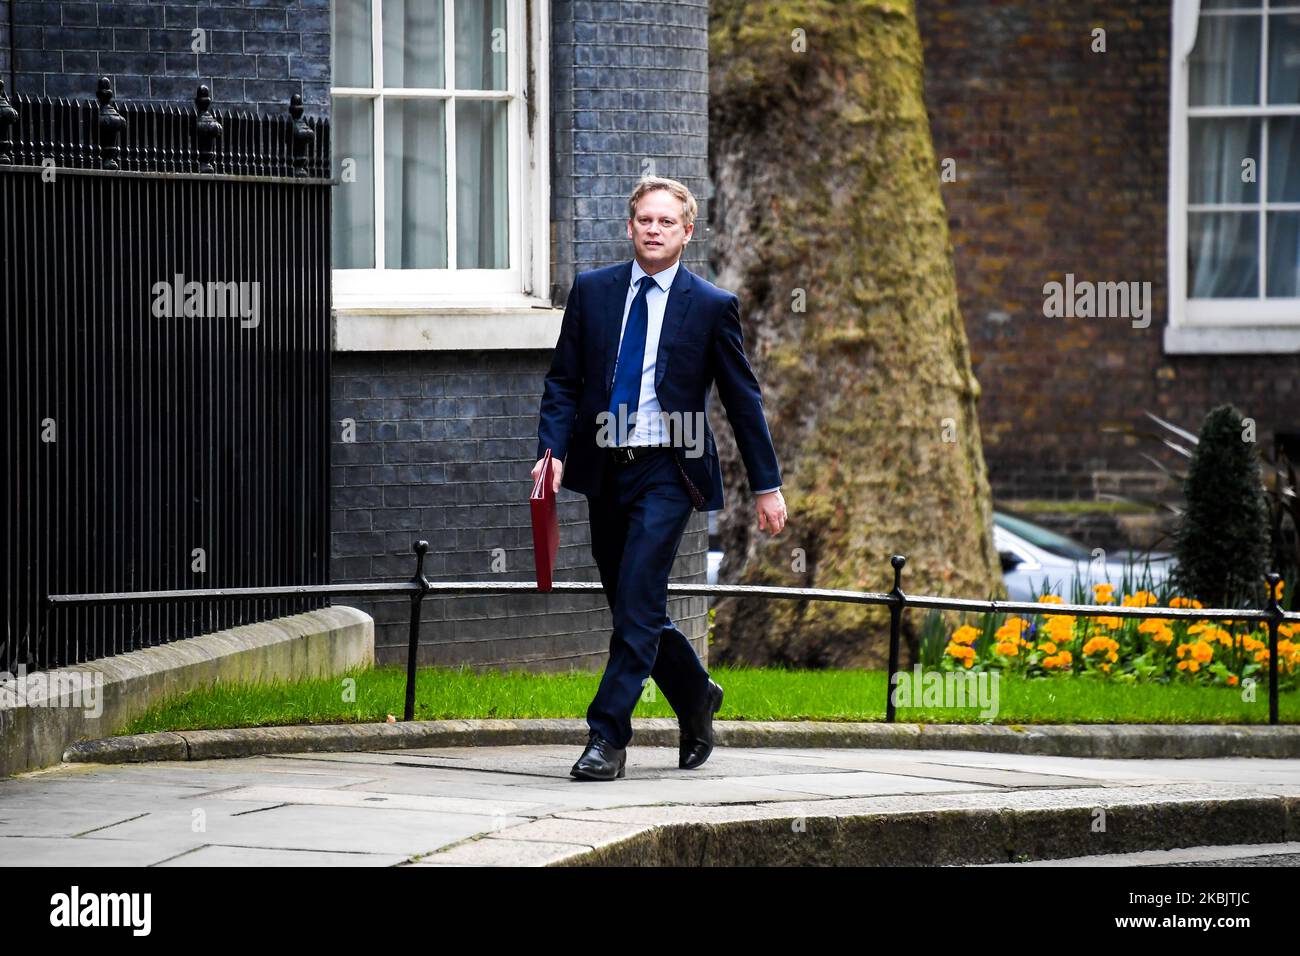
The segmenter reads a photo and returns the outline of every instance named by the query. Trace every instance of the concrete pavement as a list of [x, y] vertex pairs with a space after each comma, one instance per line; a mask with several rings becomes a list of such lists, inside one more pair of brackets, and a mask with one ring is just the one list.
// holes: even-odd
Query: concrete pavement
[[626, 779], [609, 782], [574, 781], [567, 772], [582, 749], [571, 745], [418, 748], [371, 752], [289, 754], [129, 764], [70, 764], [0, 780], [0, 866], [51, 865], [274, 866], [278, 865], [831, 864], [837, 863], [956, 864], [1081, 857], [1191, 846], [1277, 844], [1300, 840], [1300, 759], [1125, 760], [934, 750], [721, 747], [695, 772], [676, 769], [676, 749], [632, 744]]

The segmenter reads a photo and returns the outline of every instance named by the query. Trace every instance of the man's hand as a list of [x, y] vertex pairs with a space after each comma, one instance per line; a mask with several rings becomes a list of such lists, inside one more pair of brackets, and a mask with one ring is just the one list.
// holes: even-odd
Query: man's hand
[[755, 500], [757, 509], [759, 526], [760, 530], [768, 530], [772, 536], [778, 535], [785, 525], [787, 517], [786, 505], [779, 489], [757, 495]]
[[[552, 457], [553, 477], [553, 492], [557, 494], [560, 489], [563, 469], [563, 462]], [[533, 481], [536, 482], [541, 472], [545, 459], [545, 457], [537, 461], [531, 472]]]

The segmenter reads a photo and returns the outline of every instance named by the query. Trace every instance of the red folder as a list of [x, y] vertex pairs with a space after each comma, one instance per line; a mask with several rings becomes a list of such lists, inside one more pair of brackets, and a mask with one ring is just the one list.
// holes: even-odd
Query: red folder
[[557, 558], [559, 537], [557, 519], [556, 498], [553, 488], [553, 478], [552, 451], [548, 448], [545, 453], [541, 470], [530, 496], [531, 513], [537, 586], [539, 591], [547, 592], [552, 590], [552, 572]]

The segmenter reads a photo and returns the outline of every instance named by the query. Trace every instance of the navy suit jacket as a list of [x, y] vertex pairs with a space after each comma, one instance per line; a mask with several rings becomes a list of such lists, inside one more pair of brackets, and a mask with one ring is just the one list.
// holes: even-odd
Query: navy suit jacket
[[[678, 440], [674, 451], [687, 475], [705, 497], [703, 511], [722, 509], [724, 498], [716, 445], [704, 412], [708, 391], [715, 381], [747, 471], [751, 490], [776, 488], [783, 483], [764, 413], [759, 384], [745, 356], [737, 296], [715, 286], [680, 263], [667, 299], [655, 365], [655, 391], [664, 413], [698, 414], [704, 430], [704, 454], [696, 456]], [[600, 412], [608, 412], [627, 293], [631, 282], [632, 260], [577, 274], [567, 300], [560, 334], [544, 385], [538, 433], [538, 459], [550, 448], [553, 457], [565, 461], [561, 486], [591, 496], [599, 495], [606, 449], [597, 445]], [[698, 447], [698, 431], [689, 440]]]

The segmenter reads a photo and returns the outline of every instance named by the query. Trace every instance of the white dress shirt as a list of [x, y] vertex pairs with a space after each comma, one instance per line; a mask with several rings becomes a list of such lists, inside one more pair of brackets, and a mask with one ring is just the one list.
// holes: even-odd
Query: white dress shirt
[[[646, 299], [648, 320], [635, 428], [629, 436], [627, 444], [632, 446], [665, 444], [666, 440], [663, 435], [661, 409], [655, 389], [655, 373], [660, 335], [670, 288], [680, 265], [680, 259], [654, 275]], [[647, 273], [634, 258], [629, 287], [626, 293], [619, 342], [620, 351], [631, 307], [637, 295], [640, 281]], [[616, 362], [615, 380], [618, 374]]]

